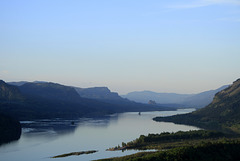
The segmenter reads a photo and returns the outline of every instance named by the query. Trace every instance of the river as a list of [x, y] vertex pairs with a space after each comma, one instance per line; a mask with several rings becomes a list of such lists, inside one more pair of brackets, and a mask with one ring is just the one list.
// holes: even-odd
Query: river
[[[55, 161], [53, 160], [61, 161], [86, 161], [111, 157], [122, 156], [135, 153], [138, 151], [132, 150], [123, 152], [119, 151], [106, 151], [107, 148], [119, 145], [123, 142], [128, 142], [137, 138], [141, 135], [147, 135], [151, 133], [171, 132], [182, 131], [197, 130], [197, 127], [182, 125], [178, 125], [173, 123], [161, 122], [156, 122], [151, 119], [157, 116], [167, 116], [186, 113], [193, 111], [195, 109], [183, 109], [175, 111], [142, 112], [140, 115], [136, 112], [131, 112], [119, 114], [98, 118], [82, 118], [78, 120], [63, 120], [59, 119], [49, 120], [27, 121], [21, 122], [23, 126], [23, 130], [21, 138], [17, 141], [0, 146], [0, 161]], [[85, 154], [78, 156], [71, 156], [63, 158], [50, 158], [53, 156], [72, 152], [87, 151], [89, 150], [97, 150], [98, 152], [91, 154]]]

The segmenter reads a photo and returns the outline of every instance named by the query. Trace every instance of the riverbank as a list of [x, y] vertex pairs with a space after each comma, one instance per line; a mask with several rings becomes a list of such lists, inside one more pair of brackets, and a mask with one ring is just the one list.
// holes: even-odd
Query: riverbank
[[[158, 151], [154, 152], [145, 152], [137, 153], [132, 155], [121, 157], [111, 158], [99, 160], [97, 161], [106, 161], [139, 160], [143, 161], [156, 160], [166, 161], [181, 160], [188, 161], [188, 159], [193, 160], [206, 161], [206, 155], [208, 160], [219, 160], [218, 156], [222, 156], [222, 160], [230, 160], [238, 158], [236, 151], [240, 149], [240, 138], [232, 135], [226, 134], [220, 132], [212, 131], [199, 130], [197, 131], [192, 131], [184, 132], [180, 131], [175, 133], [169, 133], [167, 132], [159, 134], [150, 134], [147, 136], [142, 135], [137, 139], [127, 143], [123, 142], [121, 148], [120, 146], [113, 148], [109, 148], [109, 150], [115, 150], [113, 151], [122, 150], [133, 150], [131, 149], [140, 150], [149, 150], [154, 149]], [[222, 149], [216, 150], [218, 148], [225, 148], [226, 152]], [[203, 152], [204, 157], [200, 156]], [[207, 155], [205, 151], [209, 151]]]
[[222, 140], [224, 141], [214, 142], [216, 143], [208, 142], [204, 142], [200, 144], [193, 146], [185, 146], [179, 147], [164, 151], [152, 152], [144, 152], [131, 155], [122, 157], [118, 157], [105, 159], [96, 160], [99, 161], [173, 161], [178, 160], [178, 161], [182, 160], [187, 161], [204, 161], [208, 160], [210, 161], [214, 160], [221, 161], [240, 160], [240, 154], [239, 156], [240, 146], [240, 141], [233, 140], [229, 141], [226, 141]]
[[[23, 130], [20, 140], [0, 147], [0, 160], [27, 160], [42, 161], [42, 157], [46, 161], [51, 161], [56, 160], [50, 157], [55, 155], [73, 152], [78, 152], [88, 150], [98, 150], [98, 152], [92, 154], [75, 156], [63, 157], [64, 161], [77, 161], [82, 160], [84, 161], [123, 156], [130, 155], [139, 152], [138, 150], [120, 151], [106, 151], [106, 149], [122, 143], [123, 142], [128, 142], [135, 139], [141, 135], [148, 135], [148, 133], [175, 132], [180, 130], [184, 131], [195, 130], [199, 129], [191, 126], [179, 125], [171, 123], [157, 122], [153, 121], [152, 118], [158, 116], [166, 116], [190, 112], [192, 109], [188, 110], [168, 111], [146, 112], [141, 112], [141, 116], [136, 112], [124, 113], [116, 115], [112, 115], [106, 118], [98, 118], [94, 119], [90, 118], [77, 120], [46, 120], [30, 122], [25, 122], [27, 129]], [[72, 128], [62, 128], [66, 126], [70, 127]], [[74, 121], [74, 126], [70, 123]], [[35, 154], [33, 155], [25, 155], [27, 154]]]

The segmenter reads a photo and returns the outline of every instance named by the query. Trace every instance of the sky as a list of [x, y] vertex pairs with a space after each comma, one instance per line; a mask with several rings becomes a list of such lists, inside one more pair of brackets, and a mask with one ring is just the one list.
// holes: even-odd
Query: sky
[[218, 88], [223, 85], [230, 84], [240, 77], [240, 0], [154, 0], [24, 0], [0, 0], [0, 79], [7, 81], [46, 81], [81, 87], [107, 86], [112, 91], [124, 94], [134, 91], [150, 90], [157, 92], [192, 93], [197, 93]]

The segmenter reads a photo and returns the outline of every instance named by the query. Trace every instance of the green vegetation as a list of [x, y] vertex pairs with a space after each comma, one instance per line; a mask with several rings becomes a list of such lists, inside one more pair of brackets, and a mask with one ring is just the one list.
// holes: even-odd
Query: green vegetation
[[240, 133], [240, 79], [236, 80], [231, 86], [222, 91], [217, 93], [214, 98], [213, 102], [206, 107], [202, 109], [196, 111], [189, 114], [172, 116], [170, 117], [157, 117], [153, 119], [156, 121], [165, 121], [177, 123], [181, 124], [185, 124], [192, 125], [200, 127], [207, 129], [212, 129], [233, 133]]
[[182, 124], [194, 125], [206, 129], [217, 130], [225, 133], [218, 132], [201, 130], [199, 131], [181, 132], [173, 133], [151, 134], [147, 136], [142, 135], [137, 139], [128, 143], [122, 143], [123, 147], [117, 147], [109, 149], [111, 150], [142, 149], [157, 149], [157, 152], [150, 152], [138, 153], [133, 155], [117, 158], [104, 159], [103, 161], [158, 161], [210, 161], [214, 160], [221, 161], [240, 160], [239, 149], [240, 151], [240, 140], [239, 136], [240, 132], [240, 78], [229, 87], [215, 95], [213, 102], [204, 108], [188, 114], [165, 117], [157, 117], [153, 119], [156, 121], [167, 121]]
[[185, 132], [181, 131], [174, 133], [165, 132], [160, 134], [150, 134], [147, 136], [141, 135], [140, 137], [133, 141], [126, 143], [122, 142], [122, 147], [118, 146], [112, 148], [106, 149], [110, 151], [119, 150], [136, 149], [138, 150], [155, 149], [159, 150], [175, 148], [175, 147], [188, 146], [192, 146], [200, 143], [204, 141], [209, 141], [214, 142], [223, 139], [227, 138], [231, 139], [232, 135], [228, 135], [223, 133], [214, 131], [199, 130], [197, 131], [189, 131]]
[[[240, 157], [238, 153], [240, 149], [240, 138], [238, 138], [240, 133], [240, 79], [233, 83], [231, 86], [215, 95], [213, 102], [204, 108], [188, 114], [165, 117], [158, 117], [153, 119], [156, 121], [168, 121], [181, 124], [187, 124], [218, 131], [208, 131], [202, 130], [196, 131], [169, 133], [167, 132], [159, 134], [149, 134], [147, 137], [142, 135], [135, 140], [127, 143], [122, 142], [122, 146], [118, 146], [114, 148], [110, 148], [107, 150], [116, 150], [139, 149], [139, 150], [152, 149], [159, 150], [156, 152], [140, 153], [120, 158], [105, 159], [105, 161], [110, 160], [149, 161], [153, 160], [170, 161], [182, 161], [180, 160], [188, 161], [197, 160], [201, 161], [220, 160], [240, 160]], [[23, 87], [19, 88], [26, 95], [22, 95], [16, 87], [8, 86], [2, 80], [0, 83], [1, 90], [0, 101], [0, 111], [11, 114], [10, 115], [26, 119], [33, 118], [67, 117], [71, 118], [89, 115], [103, 115], [109, 113], [125, 111], [129, 108], [134, 109], [135, 104], [130, 104], [121, 109], [121, 105], [114, 105], [114, 110], [111, 104], [82, 98], [76, 94], [76, 91], [64, 86], [56, 84], [28, 84], [27, 88]], [[75, 152], [59, 155], [52, 158], [54, 158], [93, 153], [97, 151], [84, 151], [82, 152]], [[2, 131], [11, 124], [3, 119], [0, 129]], [[5, 134], [1, 132], [2, 137], [8, 133], [15, 134], [9, 131]]]
[[174, 133], [165, 132], [160, 134], [150, 134], [147, 136], [142, 135], [137, 139], [134, 141], [127, 143], [126, 146], [129, 149], [136, 149], [134, 148], [141, 149], [167, 149], [178, 145], [176, 144], [179, 143], [181, 147], [184, 144], [191, 144], [197, 141], [205, 139], [216, 139], [221, 138], [226, 136], [222, 133], [220, 132], [210, 131], [200, 130], [198, 131], [191, 131], [185, 132], [181, 131]]
[[147, 152], [139, 153], [127, 156], [116, 158], [102, 159], [98, 161], [235, 161], [240, 160], [240, 154], [239, 156], [240, 146], [240, 141], [238, 140], [223, 140], [214, 143], [210, 142], [203, 142], [199, 144], [192, 146], [186, 146], [174, 148], [166, 151], [151, 152]]
[[88, 151], [74, 152], [68, 153], [55, 156], [51, 157], [54, 158], [59, 158], [71, 156], [76, 155], [90, 154], [98, 152], [95, 150], [90, 150], [92, 151]]

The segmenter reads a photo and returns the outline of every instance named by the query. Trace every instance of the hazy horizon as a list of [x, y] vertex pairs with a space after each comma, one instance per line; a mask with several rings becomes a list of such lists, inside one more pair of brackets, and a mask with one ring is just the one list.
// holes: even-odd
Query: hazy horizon
[[106, 86], [112, 91], [122, 95], [134, 91], [142, 91], [147, 90], [157, 92], [180, 93], [188, 94], [201, 92], [214, 89], [230, 84], [239, 78], [240, 61], [240, 0], [207, 0], [159, 1], [155, 0], [147, 1], [128, 0], [116, 1], [104, 0], [100, 1], [94, 0], [89, 1], [39, 0], [34, 1], [26, 0], [19, 1], [14, 0], [0, 2], [0, 79], [7, 81], [46, 81], [85, 88]]
[[20, 81], [6, 81], [6, 83], [15, 83], [22, 82], [37, 83], [41, 82], [43, 83], [47, 82], [45, 83], [54, 83], [61, 84], [61, 85], [74, 87], [81, 88], [91, 88], [100, 87], [104, 87], [108, 88], [111, 92], [116, 92], [120, 95], [125, 95], [132, 92], [147, 92], [162, 93], [167, 93], [171, 94], [169, 93], [182, 94], [196, 94], [212, 90], [215, 90], [224, 86], [230, 85], [232, 84], [221, 85], [223, 86], [218, 87], [215, 89], [208, 89], [204, 91], [200, 91], [195, 93], [180, 93], [172, 91], [172, 92], [157, 91], [151, 90], [147, 90], [145, 89], [141, 90], [131, 91], [127, 93], [119, 93], [118, 91], [114, 91], [108, 87], [106, 86], [85, 86], [87, 87], [76, 86], [69, 84], [62, 84], [58, 82], [46, 81], [41, 81], [37, 80], [33, 81], [20, 80], [22, 81], [18, 80]]

